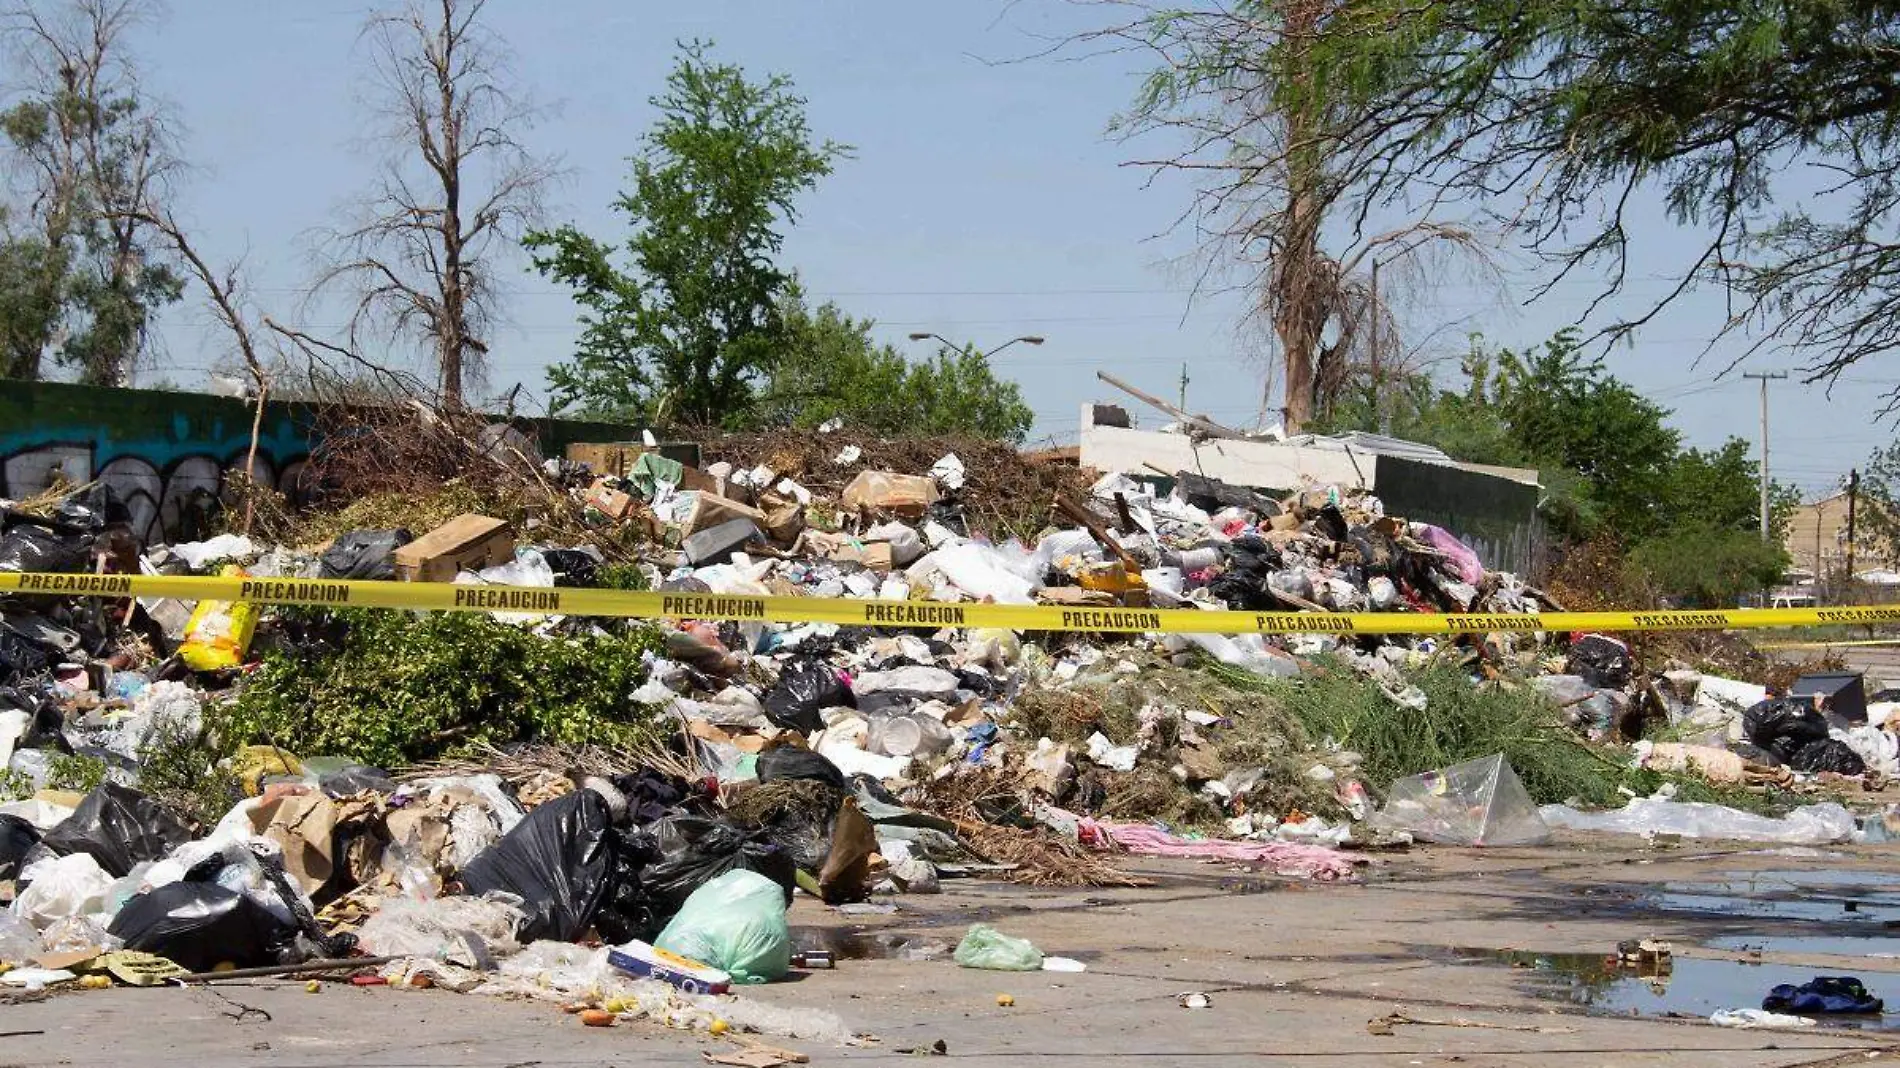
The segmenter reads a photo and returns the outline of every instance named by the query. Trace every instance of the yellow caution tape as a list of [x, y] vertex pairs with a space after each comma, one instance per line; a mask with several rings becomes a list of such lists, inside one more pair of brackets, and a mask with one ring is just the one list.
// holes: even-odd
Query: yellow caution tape
[[1900, 607], [1748, 609], [1707, 611], [1500, 613], [1445, 614], [1203, 611], [1187, 609], [1112, 608], [726, 595], [689, 593], [302, 579], [0, 573], [0, 593], [73, 596], [165, 598], [341, 607], [525, 613], [553, 615], [826, 623], [887, 628], [1001, 628], [1031, 631], [1224, 634], [1259, 633], [1440, 634], [1509, 632], [1639, 631], [1777, 628], [1846, 624], [1900, 623]]

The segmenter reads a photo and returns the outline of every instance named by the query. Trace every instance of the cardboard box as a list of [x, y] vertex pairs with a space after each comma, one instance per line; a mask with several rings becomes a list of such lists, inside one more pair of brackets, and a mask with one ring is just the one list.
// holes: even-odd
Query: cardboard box
[[656, 448], [637, 443], [574, 443], [566, 447], [565, 457], [568, 461], [586, 463], [596, 475], [626, 477], [643, 453], [654, 452], [681, 463], [684, 468], [680, 489], [718, 491], [718, 483], [698, 468], [699, 451], [697, 445], [663, 445]]
[[843, 490], [842, 503], [847, 510], [890, 514], [915, 519], [920, 518], [939, 497], [935, 482], [931, 478], [883, 472], [866, 471], [859, 474]]
[[768, 520], [763, 512], [735, 501], [706, 492], [700, 492], [692, 510], [683, 527], [683, 534], [687, 536], [735, 519], [748, 519], [761, 529], [768, 527]]
[[631, 495], [612, 486], [604, 476], [596, 480], [590, 487], [585, 504], [616, 521], [624, 519], [632, 510], [635, 502]]
[[612, 967], [636, 978], [656, 980], [667, 983], [689, 994], [724, 994], [730, 989], [731, 979], [728, 973], [701, 962], [674, 954], [641, 941], [636, 940], [609, 950], [608, 960]]
[[402, 581], [429, 582], [450, 582], [462, 570], [478, 570], [504, 563], [513, 557], [515, 545], [512, 527], [505, 521], [475, 514], [466, 514], [455, 518], [395, 551], [394, 556], [397, 578]]

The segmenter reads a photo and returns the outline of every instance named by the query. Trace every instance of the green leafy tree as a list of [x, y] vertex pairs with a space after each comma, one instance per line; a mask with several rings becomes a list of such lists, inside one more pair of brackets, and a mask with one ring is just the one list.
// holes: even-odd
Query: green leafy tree
[[553, 401], [598, 414], [650, 420], [717, 424], [745, 419], [756, 387], [785, 346], [786, 328], [779, 308], [794, 279], [775, 262], [783, 247], [782, 227], [796, 221], [796, 202], [849, 153], [848, 146], [815, 140], [806, 123], [805, 102], [783, 75], [750, 82], [740, 67], [711, 61], [709, 44], [685, 44], [662, 94], [651, 101], [661, 116], [632, 162], [632, 187], [614, 203], [633, 231], [625, 245], [631, 264], [623, 270], [609, 244], [569, 226], [530, 234], [525, 241], [541, 274], [570, 287], [583, 310], [581, 336], [573, 359], [549, 370]]
[[[1458, 460], [1538, 468], [1545, 491], [1543, 512], [1558, 538], [1575, 543], [1603, 536], [1626, 548], [1628, 561], [1651, 586], [1684, 603], [1719, 604], [1776, 582], [1786, 565], [1781, 538], [1799, 498], [1795, 488], [1777, 485], [1771, 488], [1771, 539], [1764, 543], [1759, 530], [1759, 468], [1744, 440], [1731, 439], [1715, 449], [1681, 448], [1677, 434], [1664, 424], [1669, 412], [1645, 400], [1577, 349], [1575, 336], [1567, 332], [1525, 353], [1487, 351], [1477, 338], [1463, 364], [1463, 387], [1446, 390], [1420, 374], [1401, 381], [1382, 402], [1396, 435], [1437, 446]], [[1340, 409], [1334, 429], [1373, 429], [1377, 420], [1369, 396]]]
[[1868, 558], [1870, 564], [1879, 560], [1900, 560], [1900, 441], [1873, 452], [1861, 470], [1856, 520], [1856, 545]]
[[1492, 395], [1496, 355], [1484, 349], [1481, 338], [1473, 337], [1471, 348], [1460, 364], [1464, 383], [1457, 389], [1442, 388], [1429, 374], [1415, 373], [1386, 379], [1382, 382], [1365, 381], [1338, 404], [1315, 428], [1322, 433], [1352, 431], [1379, 432], [1383, 423], [1387, 433], [1403, 439], [1433, 445], [1459, 461], [1509, 466], [1536, 466], [1536, 462], [1515, 439]]
[[[1759, 487], [1759, 465], [1752, 455], [1750, 443], [1738, 438], [1729, 438], [1721, 447], [1712, 450], [1684, 449], [1672, 466], [1663, 499], [1676, 522], [1683, 524], [1699, 524], [1716, 529], [1753, 532], [1759, 540], [1760, 520]], [[1769, 508], [1770, 532], [1774, 543], [1781, 544], [1795, 509], [1802, 503], [1799, 487], [1771, 482]]]
[[1680, 437], [1663, 423], [1668, 413], [1608, 373], [1600, 358], [1586, 357], [1579, 349], [1575, 334], [1566, 330], [1535, 351], [1500, 353], [1493, 398], [1520, 449], [1540, 463], [1577, 473], [1589, 487], [1563, 532], [1580, 537], [1597, 524], [1607, 525], [1628, 541], [1646, 536], [1662, 526], [1658, 507]]
[[1426, 268], [1424, 261], [1482, 263], [1483, 249], [1470, 230], [1433, 220], [1429, 208], [1375, 233], [1361, 228], [1364, 206], [1352, 193], [1360, 181], [1349, 138], [1363, 117], [1348, 94], [1291, 94], [1278, 91], [1276, 82], [1310, 77], [1301, 57], [1353, 6], [1353, 0], [1233, 0], [1229, 3], [1185, 5], [1175, 0], [1096, 0], [1120, 21], [1082, 35], [1078, 46], [1153, 56], [1155, 68], [1141, 82], [1132, 104], [1111, 126], [1122, 137], [1170, 146], [1162, 153], [1130, 162], [1189, 178], [1196, 184], [1193, 210], [1182, 213], [1212, 264], [1236, 266], [1253, 294], [1252, 308], [1275, 337], [1280, 365], [1285, 427], [1295, 433], [1327, 419], [1353, 379], [1403, 360], [1407, 348], [1390, 297], [1376, 282], [1378, 266]]
[[1700, 278], [1723, 282], [1741, 301], [1728, 329], [1761, 328], [1758, 339], [1809, 346], [1812, 372], [1826, 374], [1900, 344], [1900, 243], [1893, 238], [1900, 160], [1900, 5], [1819, 0], [1686, 0], [1634, 4], [1613, 0], [1444, 0], [1349, 0], [1311, 40], [1236, 53], [1229, 61], [1271, 81], [1280, 107], [1328, 105], [1356, 116], [1332, 147], [1355, 166], [1352, 196], [1369, 206], [1462, 200], [1482, 207], [1518, 202], [1496, 217], [1563, 270], [1603, 271], [1605, 296], [1623, 287], [1648, 194], [1660, 198], [1688, 250], [1673, 267], [1643, 263], [1677, 280], [1647, 311], [1612, 325], [1613, 331], [1638, 327]]
[[1787, 556], [1780, 542], [1764, 542], [1756, 530], [1725, 529], [1692, 523], [1636, 543], [1630, 554], [1630, 562], [1644, 571], [1657, 587], [1673, 599], [1688, 606], [1705, 607], [1734, 604], [1741, 595], [1760, 591], [1779, 582], [1787, 567]]
[[87, 383], [125, 385], [148, 345], [150, 318], [156, 310], [179, 299], [184, 281], [133, 213], [148, 210], [176, 166], [164, 124], [141, 96], [136, 73], [125, 54], [124, 37], [152, 12], [146, 0], [53, 0], [9, 9], [3, 33], [18, 90], [0, 115], [0, 136], [25, 195], [20, 210], [0, 214], [0, 368], [9, 377], [39, 378], [49, 357]]
[[[0, 378], [39, 379], [44, 355], [54, 335], [62, 313], [62, 285], [67, 272], [67, 257], [38, 236], [24, 234], [0, 237]], [[8, 234], [6, 213], [0, 209], [0, 234]]]
[[1034, 412], [1023, 402], [1018, 384], [997, 378], [986, 357], [972, 345], [959, 349], [942, 348], [929, 360], [912, 363], [891, 346], [871, 340], [872, 321], [852, 319], [831, 302], [811, 311], [795, 293], [782, 307], [786, 341], [760, 391], [752, 419], [761, 425], [812, 427], [838, 416], [855, 426], [887, 434], [967, 434], [1020, 444], [1033, 422]]

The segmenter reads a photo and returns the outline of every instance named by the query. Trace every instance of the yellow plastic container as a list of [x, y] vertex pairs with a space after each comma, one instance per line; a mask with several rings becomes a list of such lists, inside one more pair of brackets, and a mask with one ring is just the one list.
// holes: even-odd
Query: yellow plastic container
[[[200, 601], [194, 610], [185, 629], [185, 638], [179, 650], [180, 659], [195, 670], [210, 671], [235, 669], [244, 661], [258, 621], [258, 605], [248, 602]], [[226, 577], [245, 577], [245, 572], [235, 565], [228, 565], [220, 572]]]

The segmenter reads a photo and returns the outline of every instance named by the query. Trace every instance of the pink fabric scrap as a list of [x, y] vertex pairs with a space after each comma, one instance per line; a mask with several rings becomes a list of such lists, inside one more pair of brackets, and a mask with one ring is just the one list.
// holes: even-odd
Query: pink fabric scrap
[[1426, 545], [1442, 553], [1463, 582], [1474, 585], [1483, 581], [1484, 567], [1475, 552], [1447, 530], [1430, 524], [1418, 523], [1413, 526], [1415, 535]]
[[1271, 865], [1277, 874], [1330, 882], [1349, 877], [1364, 859], [1327, 847], [1298, 843], [1184, 839], [1148, 824], [1107, 822], [1084, 818], [1079, 820], [1080, 840], [1086, 844], [1099, 845], [1105, 840], [1136, 855], [1222, 860]]

